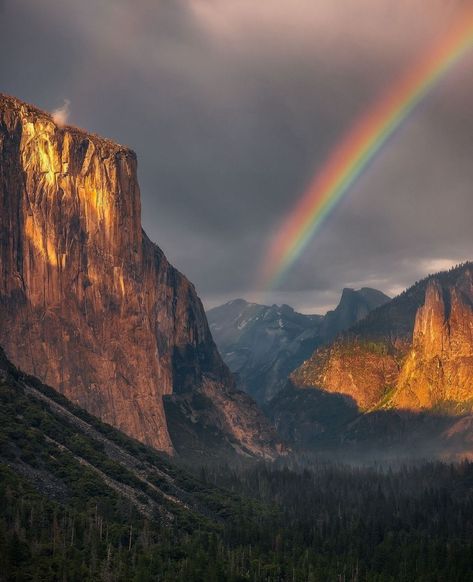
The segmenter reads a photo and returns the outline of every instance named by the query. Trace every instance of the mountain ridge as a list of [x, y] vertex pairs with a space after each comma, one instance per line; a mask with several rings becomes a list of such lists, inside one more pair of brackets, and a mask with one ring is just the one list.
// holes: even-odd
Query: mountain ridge
[[390, 299], [381, 292], [368, 288], [358, 290], [344, 288], [338, 306], [324, 315], [307, 315], [299, 313], [287, 305], [276, 305], [268, 306], [237, 299], [207, 311], [211, 331], [224, 360], [239, 379], [242, 387], [259, 402], [264, 404], [283, 388], [290, 373], [307, 358], [311, 355], [315, 348], [331, 339], [375, 308]]
[[[419, 362], [419, 356], [423, 351], [432, 352], [428, 357], [442, 367], [442, 361], [449, 358], [449, 350], [458, 348], [458, 343], [463, 341], [461, 356], [468, 367], [473, 339], [469, 331], [473, 317], [471, 302], [473, 295], [472, 275], [473, 263], [464, 263], [451, 270], [428, 276], [385, 305], [374, 311], [339, 337], [336, 342], [316, 351], [309, 360], [293, 373], [291, 379], [295, 385], [305, 387], [316, 386], [329, 391], [353, 397], [362, 410], [368, 410], [376, 406], [405, 407], [415, 409], [435, 406], [434, 400], [424, 407], [395, 394], [407, 390], [407, 385], [414, 380], [408, 378], [416, 368], [417, 377], [424, 376], [424, 383], [428, 381], [420, 369], [428, 364], [424, 359]], [[455, 338], [451, 339], [453, 322], [457, 330]], [[429, 343], [435, 344], [429, 348]]]
[[[169, 263], [160, 248], [149, 240], [141, 227], [141, 207], [136, 154], [130, 149], [112, 141], [70, 126], [58, 126], [50, 115], [15, 98], [0, 94], [0, 343], [15, 364], [49, 384], [92, 413], [146, 443], [171, 454], [174, 450], [162, 397], [178, 400], [195, 391], [207, 394], [206, 409], [200, 416], [202, 423], [212, 424], [232, 442], [238, 443], [244, 428], [246, 432], [244, 449], [251, 454], [270, 456], [277, 455], [273, 430], [250, 400], [237, 397], [231, 375], [219, 356], [209, 330], [204, 310], [193, 285]], [[192, 408], [186, 407], [186, 419], [181, 416], [180, 424], [194, 425]]]
[[330, 344], [321, 347], [292, 374], [285, 390], [267, 406], [267, 411], [282, 436], [295, 447], [343, 447], [354, 446], [358, 455], [372, 448], [380, 454], [393, 449], [400, 455], [409, 454], [409, 447], [414, 446], [428, 456], [446, 454], [471, 455], [473, 396], [473, 264], [468, 261], [448, 271], [431, 275], [418, 282], [387, 304], [374, 311]]

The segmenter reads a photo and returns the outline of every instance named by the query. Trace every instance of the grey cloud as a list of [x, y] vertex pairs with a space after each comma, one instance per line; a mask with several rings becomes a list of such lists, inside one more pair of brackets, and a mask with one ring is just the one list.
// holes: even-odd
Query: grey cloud
[[[271, 7], [246, 0], [91, 1], [19, 0], [5, 3], [0, 26], [0, 65], [3, 90], [50, 110], [69, 98], [72, 103], [71, 122], [132, 146], [138, 153], [145, 228], [173, 262], [193, 280], [207, 304], [239, 295], [254, 296], [257, 273], [268, 241], [346, 128], [371, 103], [390, 79], [395, 78], [424, 44], [431, 41], [459, 3], [434, 0], [415, 0], [341, 0], [335, 3], [328, 0], [274, 0]], [[462, 260], [471, 252], [471, 232], [473, 168], [473, 120], [469, 112], [473, 85], [469, 73], [472, 61], [466, 58], [419, 109], [330, 218], [288, 274], [280, 289], [265, 298], [269, 301], [286, 302], [308, 311], [320, 310], [336, 301], [342, 286], [366, 282], [387, 291], [403, 287], [424, 274], [434, 260]]]

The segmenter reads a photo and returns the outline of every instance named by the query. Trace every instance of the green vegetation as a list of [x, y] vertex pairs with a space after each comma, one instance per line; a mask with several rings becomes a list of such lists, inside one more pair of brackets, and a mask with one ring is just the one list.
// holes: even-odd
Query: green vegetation
[[375, 341], [376, 340], [365, 339], [352, 336], [347, 336], [346, 341], [340, 341], [334, 345], [342, 354], [351, 355], [356, 355], [361, 351], [371, 353], [379, 356], [396, 355], [397, 351], [393, 345], [389, 341], [380, 339]]
[[303, 556], [319, 576], [316, 580], [472, 580], [473, 490], [473, 465], [466, 463], [455, 466], [432, 463], [416, 467], [401, 467], [396, 471], [349, 467], [326, 462], [304, 470], [281, 468], [255, 467], [243, 474], [225, 470], [215, 476], [215, 482], [267, 503], [277, 500], [284, 513], [273, 536], [280, 536], [284, 548], [298, 552], [299, 560], [296, 566], [296, 580], [309, 580], [310, 567], [302, 567]]
[[373, 407], [367, 412], [373, 412], [389, 408], [390, 403], [391, 405], [391, 400], [395, 393], [397, 388], [394, 384], [394, 386], [386, 386], [384, 393], [380, 401]]
[[0, 399], [0, 580], [117, 581], [140, 580], [212, 580], [215, 565], [206, 559], [206, 547], [222, 549], [225, 521], [237, 524], [255, 518], [263, 520], [271, 513], [255, 502], [201, 482], [159, 454], [95, 419], [34, 379], [22, 375], [7, 363], [0, 353]]
[[[197, 470], [198, 477], [73, 406], [56, 393], [10, 368], [7, 375], [0, 370], [0, 449], [0, 581], [115, 582], [179, 581], [186, 582], [238, 582], [333, 581], [358, 582], [473, 581], [473, 463], [453, 465], [433, 463], [394, 469], [353, 467], [311, 458], [303, 467], [290, 458], [272, 465], [252, 463], [236, 467], [208, 467]], [[24, 383], [36, 390], [24, 391]]]

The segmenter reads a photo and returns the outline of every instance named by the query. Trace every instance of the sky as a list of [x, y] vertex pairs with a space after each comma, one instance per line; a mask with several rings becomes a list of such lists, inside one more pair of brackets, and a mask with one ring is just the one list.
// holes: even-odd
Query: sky
[[[257, 302], [261, 297], [256, 286], [266, 250], [275, 233], [344, 133], [441, 33], [459, 10], [471, 0], [229, 0], [0, 0], [0, 90], [67, 118], [68, 122], [132, 147], [138, 154], [144, 228], [173, 264], [190, 278], [208, 308], [240, 296]], [[427, 274], [473, 258], [473, 74], [473, 50], [434, 89], [337, 208], [277, 289], [263, 296], [266, 303], [286, 303], [303, 312], [322, 313], [337, 303], [342, 287], [373, 286], [393, 296]]]

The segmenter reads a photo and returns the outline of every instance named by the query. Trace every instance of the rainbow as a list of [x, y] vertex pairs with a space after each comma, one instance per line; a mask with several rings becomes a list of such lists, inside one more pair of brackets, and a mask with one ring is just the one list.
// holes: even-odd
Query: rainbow
[[320, 227], [347, 193], [388, 140], [442, 77], [473, 45], [473, 9], [469, 8], [448, 30], [434, 46], [364, 115], [358, 120], [332, 153], [323, 167], [270, 242], [261, 270], [260, 290], [267, 290], [277, 287], [289, 269], [300, 256]]

